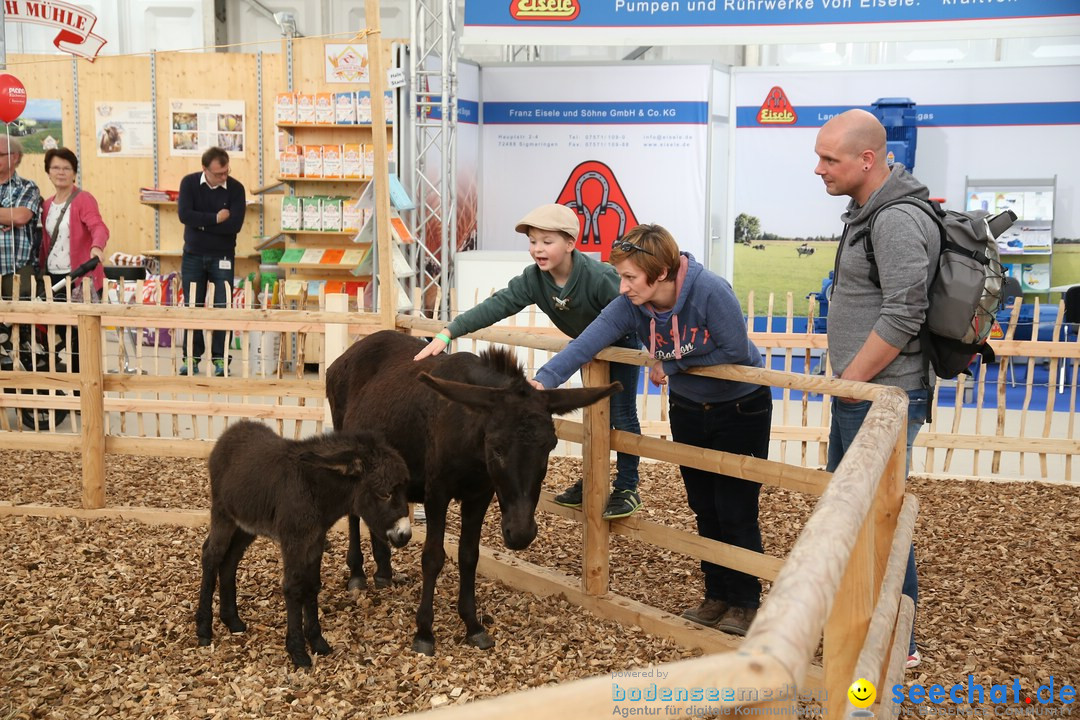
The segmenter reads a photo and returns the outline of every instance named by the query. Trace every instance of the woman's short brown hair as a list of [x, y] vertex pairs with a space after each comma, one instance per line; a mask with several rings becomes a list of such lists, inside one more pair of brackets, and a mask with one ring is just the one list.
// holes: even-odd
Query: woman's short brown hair
[[678, 245], [669, 231], [660, 225], [652, 224], [644, 224], [634, 227], [614, 243], [609, 258], [611, 265], [630, 259], [643, 271], [649, 284], [654, 283], [666, 269], [666, 280], [674, 280], [680, 268], [680, 253]]
[[78, 173], [78, 159], [74, 152], [64, 146], [59, 148], [49, 149], [45, 154], [44, 163], [46, 172], [48, 173], [53, 159], [58, 158], [68, 161], [71, 165], [74, 173]]

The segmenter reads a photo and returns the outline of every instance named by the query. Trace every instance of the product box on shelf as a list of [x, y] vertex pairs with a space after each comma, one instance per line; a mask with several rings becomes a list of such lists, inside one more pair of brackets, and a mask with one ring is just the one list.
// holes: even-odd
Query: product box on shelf
[[356, 104], [357, 122], [361, 124], [370, 124], [372, 120], [371, 115], [371, 101], [370, 92], [366, 91], [358, 91], [356, 94]]
[[322, 200], [321, 205], [321, 229], [325, 231], [338, 232], [342, 231], [343, 215], [343, 199], [339, 197], [329, 197]]
[[310, 93], [296, 93], [296, 123], [309, 123], [313, 124], [315, 121], [315, 102], [314, 95]]
[[300, 148], [295, 145], [288, 145], [281, 154], [280, 159], [280, 163], [279, 176], [283, 178], [299, 178], [302, 174], [302, 168]]
[[374, 146], [369, 144], [364, 146], [363, 161], [363, 172], [365, 177], [374, 177]]
[[322, 155], [322, 145], [303, 145], [303, 152], [304, 156], [303, 175], [307, 178], [320, 178], [323, 176]]
[[315, 122], [318, 124], [334, 124], [335, 113], [334, 98], [334, 94], [327, 92], [319, 92], [315, 94]]
[[296, 231], [301, 229], [302, 205], [300, 197], [294, 196], [283, 196], [281, 206], [281, 229], [284, 231]]
[[348, 198], [343, 201], [342, 210], [342, 231], [353, 232], [357, 232], [362, 226], [363, 213], [360, 198]]
[[316, 196], [302, 198], [302, 210], [301, 229], [308, 231], [322, 231], [321, 218], [321, 198]]
[[297, 116], [296, 97], [294, 93], [287, 92], [285, 93], [277, 93], [275, 103], [275, 123], [295, 123]]
[[335, 115], [335, 123], [341, 125], [351, 125], [356, 124], [357, 120], [356, 107], [356, 100], [354, 92], [337, 92], [334, 97]]
[[343, 176], [341, 145], [322, 145], [322, 157], [323, 165], [322, 170], [324, 178], [342, 178]]
[[364, 145], [360, 144], [344, 144], [342, 147], [342, 176], [346, 179], [360, 179], [364, 177], [363, 170], [363, 159]]

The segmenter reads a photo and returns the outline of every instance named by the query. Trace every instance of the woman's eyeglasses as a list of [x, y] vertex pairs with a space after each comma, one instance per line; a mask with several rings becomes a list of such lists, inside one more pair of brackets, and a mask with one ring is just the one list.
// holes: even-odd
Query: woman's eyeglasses
[[617, 249], [626, 252], [638, 251], [655, 257], [655, 254], [641, 246], [625, 240], [617, 240], [612, 244], [613, 249]]

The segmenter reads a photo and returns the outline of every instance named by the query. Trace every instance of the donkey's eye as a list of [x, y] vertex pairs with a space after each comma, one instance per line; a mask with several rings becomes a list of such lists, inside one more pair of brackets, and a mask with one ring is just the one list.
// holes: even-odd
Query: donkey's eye
[[376, 499], [381, 502], [388, 502], [392, 499], [392, 494], [388, 493], [384, 494], [376, 493]]

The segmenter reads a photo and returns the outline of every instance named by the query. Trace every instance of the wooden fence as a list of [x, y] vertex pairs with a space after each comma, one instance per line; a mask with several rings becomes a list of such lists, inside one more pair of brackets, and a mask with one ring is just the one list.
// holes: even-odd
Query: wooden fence
[[[701, 702], [682, 692], [689, 687], [757, 690], [752, 695], [720, 696], [718, 707], [766, 706], [793, 713], [799, 687], [825, 688], [824, 708], [835, 718], [846, 711], [846, 687], [857, 677], [871, 678], [879, 688], [891, 685], [901, 672], [914, 608], [899, 595], [916, 512], [915, 498], [904, 495], [904, 422], [907, 399], [897, 390], [803, 373], [723, 366], [694, 370], [700, 374], [767, 384], [781, 390], [780, 421], [773, 434], [807, 461], [799, 464], [729, 455], [654, 438], [610, 431], [606, 404], [584, 410], [580, 421], [559, 421], [560, 438], [581, 442], [586, 477], [583, 510], [557, 510], [582, 522], [582, 575], [578, 579], [483, 548], [479, 570], [518, 588], [542, 595], [559, 594], [591, 611], [718, 654], [673, 664], [666, 679], [629, 677], [623, 688], [640, 692], [654, 684], [673, 699], [656, 705], [688, 710]], [[2, 394], [0, 446], [70, 450], [77, 436], [83, 451], [83, 509], [0, 504], [0, 514], [126, 516], [153, 522], [205, 524], [206, 512], [104, 507], [104, 458], [107, 453], [199, 457], [209, 453], [217, 427], [232, 417], [258, 417], [278, 422], [279, 431], [303, 434], [321, 429], [325, 420], [321, 367], [318, 379], [251, 376], [251, 338], [304, 333], [323, 336], [326, 359], [337, 357], [353, 336], [382, 328], [378, 317], [345, 312], [347, 298], [332, 295], [323, 311], [210, 309], [132, 305], [0, 302], [0, 322], [12, 326], [77, 324], [82, 338], [80, 372], [0, 370], [0, 384], [16, 392]], [[652, 459], [708, 469], [821, 497], [787, 559], [758, 554], [635, 517], [609, 522], [601, 519], [612, 449]], [[611, 592], [608, 587], [609, 534], [616, 533], [774, 581], [766, 602], [743, 643]], [[153, 374], [126, 373], [120, 359], [124, 328], [226, 329], [242, 335], [239, 376], [175, 376], [178, 350], [153, 348]], [[526, 700], [513, 696], [441, 711], [441, 717], [497, 717], [527, 701], [531, 717], [611, 715], [610, 678], [602, 677], [534, 691]], [[818, 402], [825, 416], [811, 423], [810, 398], [837, 393], [874, 401], [869, 417], [840, 467], [832, 475], [817, 468], [827, 425], [827, 403]], [[24, 431], [7, 418], [8, 407], [58, 408], [81, 411], [77, 431]], [[493, 328], [475, 334], [476, 339], [515, 345], [540, 354], [557, 350], [565, 341], [533, 331]], [[820, 346], [821, 335], [756, 334], [758, 344], [789, 359]], [[606, 361], [648, 363], [644, 353], [609, 348], [583, 370], [586, 385], [607, 377]], [[433, 333], [441, 323], [398, 315], [399, 328]], [[1076, 440], [1040, 444], [1046, 455], [1076, 455]], [[1076, 359], [1073, 347], [1052, 347], [1051, 357]], [[811, 663], [824, 636], [823, 668]], [[556, 508], [546, 494], [540, 509]], [[157, 420], [138, 424], [139, 413]], [[1008, 451], [1024, 452], [1019, 442]], [[118, 329], [112, 341], [106, 328]]]

